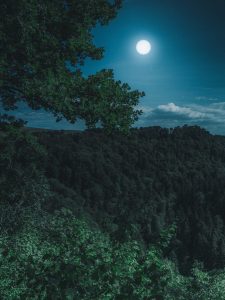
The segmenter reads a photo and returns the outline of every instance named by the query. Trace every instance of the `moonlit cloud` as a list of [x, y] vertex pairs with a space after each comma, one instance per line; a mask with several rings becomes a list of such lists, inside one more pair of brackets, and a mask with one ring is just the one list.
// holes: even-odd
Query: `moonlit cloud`
[[185, 105], [178, 105], [172, 102], [168, 103], [159, 105], [155, 108], [146, 106], [141, 107], [143, 114], [137, 124], [139, 126], [156, 126], [168, 127], [183, 126], [184, 124], [191, 125], [198, 125], [207, 129], [212, 133], [225, 134], [225, 102], [213, 103], [209, 105], [199, 105], [195, 104]]
[[165, 105], [159, 105], [158, 108], [159, 111], [170, 112], [176, 114], [185, 116], [192, 119], [204, 118], [206, 116], [205, 113], [194, 110], [192, 108], [183, 106], [178, 106], [173, 103], [169, 103]]

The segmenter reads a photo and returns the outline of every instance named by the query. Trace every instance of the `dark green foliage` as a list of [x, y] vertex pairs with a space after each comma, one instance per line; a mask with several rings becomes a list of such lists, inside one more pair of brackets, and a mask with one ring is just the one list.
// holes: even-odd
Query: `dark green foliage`
[[[106, 136], [102, 130], [88, 131], [83, 133], [37, 132], [35, 137], [17, 121], [4, 116], [1, 123], [0, 142], [1, 151], [0, 160], [0, 218], [1, 222], [0, 243], [0, 299], [31, 299], [138, 300], [224, 300], [225, 289], [224, 254], [224, 213], [222, 182], [224, 178], [224, 138], [212, 136], [199, 128], [177, 128], [171, 133], [164, 129], [156, 128], [133, 130], [131, 135], [127, 137], [116, 135]], [[207, 267], [220, 267], [207, 273], [200, 263], [191, 264], [197, 258], [204, 261]], [[217, 192], [217, 202], [209, 192], [215, 188]], [[186, 277], [179, 270], [179, 266], [186, 266]], [[191, 180], [197, 176], [198, 184], [197, 188]], [[39, 145], [38, 141], [45, 145], [46, 149]]]
[[18, 101], [24, 101], [33, 109], [43, 108], [53, 113], [58, 120], [64, 117], [72, 123], [81, 118], [85, 120], [88, 127], [92, 128], [99, 122], [108, 131], [115, 129], [127, 132], [141, 112], [135, 109], [140, 97], [145, 94], [136, 91], [131, 91], [128, 85], [114, 80], [113, 70], [103, 70], [86, 78], [82, 73], [81, 68], [87, 58], [98, 59], [103, 58], [103, 48], [97, 48], [93, 42], [92, 30], [97, 24], [105, 25], [116, 16], [118, 10], [121, 6], [121, 0], [110, 1], [104, 0], [40, 0], [1, 0], [0, 5], [0, 100], [5, 109], [14, 109]]
[[36, 138], [22, 127], [22, 122], [2, 115], [0, 126], [0, 231], [16, 229], [23, 220], [23, 213], [31, 209], [39, 209], [41, 204], [49, 195], [48, 184], [46, 179], [41, 172], [40, 165], [44, 160], [43, 158], [46, 153], [43, 147], [38, 143]]
[[0, 287], [1, 299], [65, 299], [104, 300], [108, 299], [135, 300], [155, 299], [162, 300], [205, 300], [210, 299], [223, 300], [225, 289], [224, 281], [225, 277], [224, 272], [218, 272], [214, 274], [207, 273], [198, 267], [194, 268], [191, 276], [183, 277], [176, 269], [173, 263], [164, 258], [159, 247], [153, 246], [144, 251], [137, 241], [128, 241], [124, 243], [116, 243], [111, 241], [107, 235], [92, 227], [83, 219], [75, 218], [71, 211], [64, 209], [51, 215], [46, 214], [42, 215], [28, 214], [26, 223], [21, 231], [15, 235], [8, 236], [0, 235]]
[[224, 206], [225, 196], [224, 188], [225, 176], [225, 138], [213, 136], [198, 127], [186, 127], [169, 130], [157, 127], [137, 130], [132, 130], [130, 137], [126, 137], [118, 135], [106, 136], [101, 130], [73, 133], [45, 132], [38, 134], [41, 142], [46, 146], [48, 153], [45, 165], [46, 175], [50, 178], [54, 178], [76, 193], [75, 202], [79, 200], [84, 210], [88, 212], [100, 226], [118, 240], [126, 240], [128, 235], [148, 243], [157, 242], [161, 231], [176, 222], [177, 227], [177, 234], [167, 254], [176, 261], [180, 262], [186, 271], [195, 259], [203, 261], [208, 268], [212, 268], [225, 265], [225, 210]]

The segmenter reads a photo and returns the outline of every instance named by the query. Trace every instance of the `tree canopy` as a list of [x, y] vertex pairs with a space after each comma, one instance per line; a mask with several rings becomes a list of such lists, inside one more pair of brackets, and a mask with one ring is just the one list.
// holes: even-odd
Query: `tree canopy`
[[116, 133], [107, 137], [101, 129], [73, 133], [48, 131], [37, 131], [24, 128], [21, 123], [5, 116], [0, 119], [0, 273], [0, 299], [81, 299], [88, 300], [110, 299], [195, 300], [224, 300], [225, 289], [224, 250], [225, 223], [224, 216], [225, 141], [224, 137], [213, 136], [198, 127], [190, 127], [176, 128], [172, 130], [159, 128], [132, 129], [129, 137]]
[[76, 218], [69, 209], [62, 209], [51, 214], [38, 215], [32, 212], [26, 213], [26, 222], [20, 231], [11, 236], [0, 233], [0, 249], [1, 253], [0, 260], [0, 283], [1, 299], [56, 299], [113, 300], [138, 300], [183, 300], [187, 299], [194, 300], [224, 300], [225, 284], [225, 271], [209, 272], [204, 271], [199, 263], [194, 266], [189, 276], [181, 275], [173, 262], [165, 258], [159, 246], [153, 245], [145, 249], [136, 241], [131, 240], [123, 243], [114, 242], [109, 236], [93, 226], [84, 217]]
[[[47, 132], [37, 132], [38, 139], [45, 148], [48, 154], [41, 166], [45, 168], [45, 173], [50, 180], [52, 189], [63, 195], [71, 194], [65, 187], [70, 189], [77, 194], [71, 196], [78, 207], [82, 207], [91, 214], [98, 224], [117, 239], [122, 240], [127, 238], [126, 232], [130, 231], [133, 238], [143, 240], [145, 244], [154, 242], [158, 238], [159, 232], [175, 222], [177, 226], [177, 233], [168, 255], [176, 260], [184, 272], [188, 271], [192, 263], [196, 260], [202, 261], [208, 269], [218, 268], [225, 265], [225, 211], [224, 206], [225, 196], [224, 192], [225, 170], [225, 138], [221, 136], [212, 136], [207, 131], [196, 126], [192, 127], [185, 126], [181, 128], [177, 127], [172, 130], [159, 127], [132, 129], [130, 135], [126, 137], [117, 133], [107, 137], [101, 129], [79, 132], [68, 133], [55, 131]], [[61, 200], [60, 199], [54, 203], [55, 208]]]
[[80, 1], [72, 0], [3, 0], [0, 4], [0, 94], [2, 106], [6, 109], [15, 109], [18, 102], [24, 101], [33, 109], [43, 108], [53, 113], [58, 120], [64, 118], [73, 123], [79, 118], [84, 119], [89, 129], [99, 123], [108, 130], [115, 129], [126, 131], [138, 117], [141, 111], [135, 109], [140, 97], [145, 94], [136, 90], [132, 91], [128, 84], [124, 84], [114, 79], [113, 70], [102, 70], [85, 78], [82, 72], [82, 66], [87, 58], [100, 60], [103, 56], [104, 49], [94, 46], [92, 30], [98, 24], [105, 25], [116, 16], [118, 10], [121, 6], [121, 0], [110, 1], [104, 0], [84, 0]]

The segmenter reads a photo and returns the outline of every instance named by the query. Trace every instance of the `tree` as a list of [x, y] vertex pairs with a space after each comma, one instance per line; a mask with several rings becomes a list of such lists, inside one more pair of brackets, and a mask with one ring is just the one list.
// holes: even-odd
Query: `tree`
[[105, 0], [84, 0], [80, 1], [70, 0], [2, 0], [0, 4], [0, 97], [3, 107], [8, 110], [15, 109], [18, 102], [23, 101], [33, 109], [38, 109], [42, 108], [53, 113], [57, 120], [64, 118], [73, 123], [79, 118], [85, 119], [88, 128], [93, 128], [98, 123], [108, 130], [115, 129], [126, 131], [138, 117], [141, 111], [135, 109], [140, 97], [145, 94], [136, 90], [132, 91], [128, 85], [115, 80], [112, 70], [103, 70], [86, 78], [82, 73], [81, 68], [87, 58], [100, 60], [103, 56], [103, 48], [96, 47], [93, 42], [92, 30], [97, 24], [105, 25], [116, 16], [118, 10], [121, 6], [122, 0], [109, 1]]

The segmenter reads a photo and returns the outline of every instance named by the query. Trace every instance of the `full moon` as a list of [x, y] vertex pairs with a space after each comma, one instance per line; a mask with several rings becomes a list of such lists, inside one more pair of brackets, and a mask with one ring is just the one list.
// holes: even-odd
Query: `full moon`
[[147, 55], [151, 50], [151, 45], [149, 41], [145, 40], [140, 40], [136, 45], [136, 49], [139, 54], [143, 55]]

